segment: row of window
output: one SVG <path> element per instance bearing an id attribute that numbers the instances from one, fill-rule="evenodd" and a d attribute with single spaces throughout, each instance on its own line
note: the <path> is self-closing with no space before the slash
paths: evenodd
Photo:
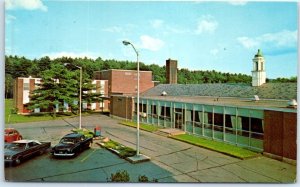
<path id="1" fill-rule="evenodd" d="M 193 122 L 196 127 L 201 127 L 203 123 L 206 125 L 213 124 L 217 130 L 218 129 L 223 130 L 223 127 L 233 129 L 239 130 L 248 131 L 259 133 L 263 133 L 264 129 L 263 128 L 263 120 L 259 118 L 253 117 L 239 116 L 227 114 L 214 113 L 210 112 L 205 112 L 194 110 L 185 110 L 181 108 L 174 108 L 174 119 L 178 124 L 178 115 L 180 115 L 180 123 Z M 163 106 L 158 107 L 155 105 L 150 105 L 149 107 L 150 111 L 147 111 L 147 104 L 140 104 L 140 112 L 149 114 L 156 118 L 165 119 L 172 119 L 171 112 L 171 107 L 167 107 Z"/>

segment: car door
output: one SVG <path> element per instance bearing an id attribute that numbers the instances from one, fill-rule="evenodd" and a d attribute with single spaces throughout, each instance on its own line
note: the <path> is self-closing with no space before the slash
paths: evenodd
<path id="1" fill-rule="evenodd" d="M 36 153 L 37 153 L 38 149 L 38 145 L 40 145 L 35 142 L 29 142 L 26 147 L 25 150 L 26 148 L 24 155 L 25 153 L 26 157 L 28 157 Z"/>

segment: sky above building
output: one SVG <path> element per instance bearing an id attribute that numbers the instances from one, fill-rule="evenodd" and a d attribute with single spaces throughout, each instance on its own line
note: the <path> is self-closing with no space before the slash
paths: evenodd
<path id="1" fill-rule="evenodd" d="M 267 78 L 288 77 L 297 75 L 298 14 L 296 2 L 243 2 L 239 1 L 229 2 L 161 1 L 70 1 L 8 0 L 6 4 L 5 19 L 5 54 L 22 56 L 31 59 L 47 56 L 54 58 L 62 56 L 110 59 L 136 61 L 136 55 L 131 47 L 122 45 L 122 40 L 127 40 L 133 43 L 139 52 L 141 61 L 147 64 L 165 65 L 165 61 L 170 58 L 178 60 L 178 68 L 186 68 L 190 70 L 211 70 L 234 73 L 241 73 L 251 75 L 252 67 L 252 60 L 258 49 L 261 49 L 266 61 Z"/>

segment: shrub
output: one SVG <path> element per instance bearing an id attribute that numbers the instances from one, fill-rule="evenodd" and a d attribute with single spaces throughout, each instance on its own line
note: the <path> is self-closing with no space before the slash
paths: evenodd
<path id="1" fill-rule="evenodd" d="M 141 174 L 138 179 L 139 182 L 158 182 L 158 179 L 152 179 L 152 181 L 149 181 L 148 177 L 144 175 L 141 176 Z"/>
<path id="2" fill-rule="evenodd" d="M 140 176 L 139 175 L 138 181 L 141 182 L 149 182 L 148 177 L 144 175 Z"/>
<path id="3" fill-rule="evenodd" d="M 128 172 L 124 170 L 120 171 L 118 171 L 114 174 L 111 174 L 110 181 L 108 179 L 108 182 L 129 182 L 130 180 L 130 178 Z"/>
<path id="4" fill-rule="evenodd" d="M 128 147 L 123 147 L 119 150 L 120 152 L 120 157 L 123 158 L 134 156 L 136 153 L 137 152 L 133 149 Z"/>

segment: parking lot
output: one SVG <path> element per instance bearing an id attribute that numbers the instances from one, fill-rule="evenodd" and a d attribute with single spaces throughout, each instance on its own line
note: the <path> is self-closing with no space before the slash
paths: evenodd
<path id="1" fill-rule="evenodd" d="M 296 166 L 285 163 L 262 156 L 246 160 L 242 160 L 175 140 L 152 133 L 141 131 L 140 138 L 140 152 L 150 157 L 152 161 L 143 163 L 132 164 L 97 145 L 95 141 L 90 149 L 86 150 L 77 157 L 72 159 L 54 159 L 47 153 L 25 162 L 18 167 L 5 167 L 5 179 L 8 181 L 34 181 L 57 182 L 106 182 L 110 175 L 119 170 L 125 170 L 129 173 L 131 181 L 136 183 L 139 175 L 145 175 L 150 179 L 156 179 L 160 182 L 231 182 L 249 183 L 247 182 L 264 183 L 294 183 L 296 176 Z M 67 118 L 64 120 L 59 120 L 43 122 L 36 122 L 20 124 L 14 124 L 9 126 L 16 128 L 23 134 L 24 138 L 31 139 L 36 139 L 40 141 L 50 141 L 53 146 L 58 143 L 59 139 L 73 128 L 78 126 L 78 118 Z M 103 115 L 92 115 L 83 117 L 82 121 L 85 128 L 92 129 L 97 125 L 101 126 L 101 134 L 127 146 L 135 148 L 136 134 L 136 129 L 117 124 L 119 121 Z"/>

